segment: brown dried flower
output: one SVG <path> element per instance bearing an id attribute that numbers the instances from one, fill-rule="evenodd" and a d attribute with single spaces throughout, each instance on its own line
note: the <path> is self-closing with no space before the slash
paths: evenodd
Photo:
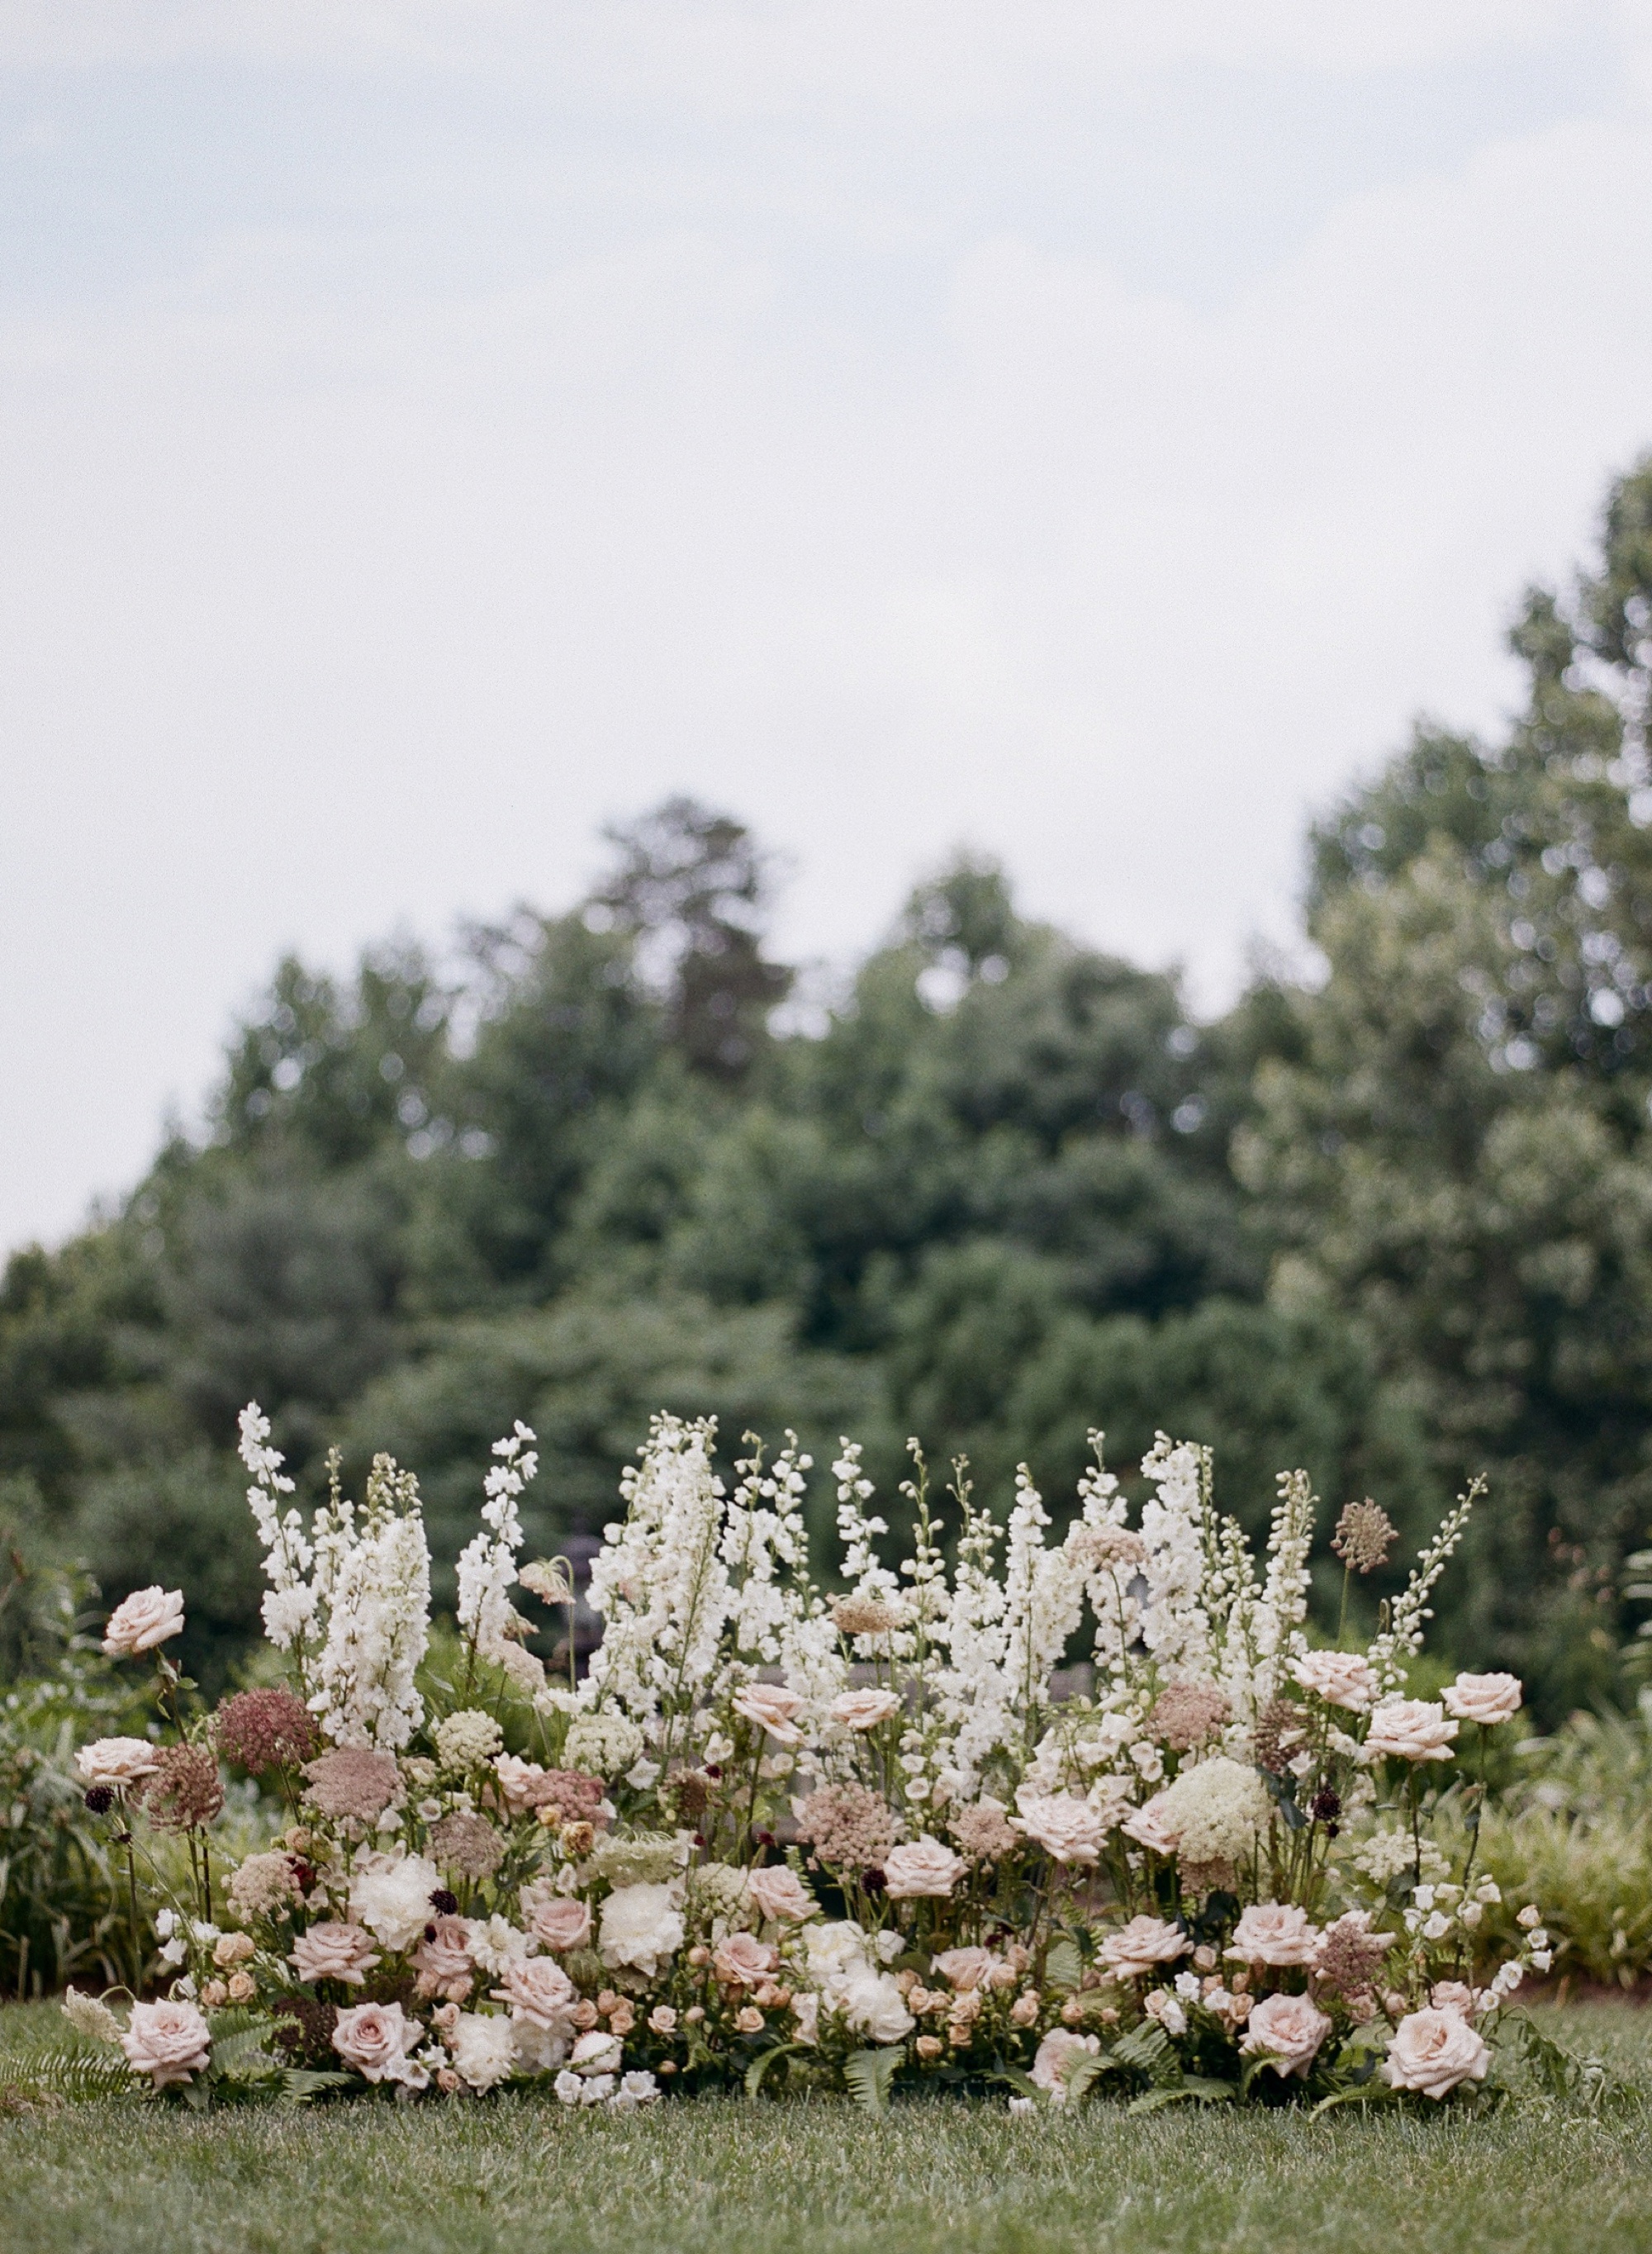
<path id="1" fill-rule="evenodd" d="M 879 1600 L 850 1597 L 836 1600 L 830 1610 L 833 1622 L 844 1635 L 878 1635 L 888 1633 L 899 1624 L 895 1608 Z"/>
<path id="2" fill-rule="evenodd" d="M 1182 1754 L 1203 1745 L 1226 1724 L 1231 1716 L 1231 1703 L 1215 1685 L 1198 1681 L 1173 1681 L 1166 1685 L 1147 1719 L 1147 1733 L 1171 1750 Z"/>
<path id="3" fill-rule="evenodd" d="M 1294 1754 L 1299 1749 L 1307 1718 L 1303 1711 L 1288 1699 L 1274 1698 L 1261 1711 L 1255 1725 L 1254 1750 L 1256 1765 L 1274 1774 L 1283 1774 Z"/>
<path id="4" fill-rule="evenodd" d="M 453 1813 L 440 1819 L 431 1829 L 428 1837 L 430 1852 L 440 1864 L 473 1880 L 491 1876 L 504 1856 L 505 1845 L 498 1832 L 482 1818 L 471 1814 Z"/>
<path id="5" fill-rule="evenodd" d="M 222 1701 L 213 1719 L 213 1737 L 221 1756 L 257 1776 L 270 1768 L 298 1765 L 314 1757 L 320 1739 L 314 1716 L 297 1696 L 285 1687 L 270 1687 L 239 1692 Z"/>
<path id="6" fill-rule="evenodd" d="M 308 1784 L 308 1797 L 324 1816 L 373 1822 L 388 1807 L 398 1790 L 399 1777 L 394 1755 L 362 1747 L 339 1747 L 328 1751 L 307 1765 L 304 1772 Z"/>
<path id="7" fill-rule="evenodd" d="M 1382 1508 L 1368 1499 L 1346 1505 L 1340 1516 L 1330 1546 L 1348 1569 L 1365 1575 L 1386 1563 L 1390 1547 L 1399 1534 Z"/>
<path id="8" fill-rule="evenodd" d="M 179 1832 L 209 1824 L 223 1807 L 224 1791 L 215 1756 L 203 1746 L 176 1745 L 159 1751 L 154 1770 L 134 1791 L 141 1790 L 150 1823 L 161 1831 Z"/>
<path id="9" fill-rule="evenodd" d="M 690 1824 L 703 1815 L 717 1794 L 718 1782 L 701 1768 L 682 1768 L 673 1772 L 668 1779 L 664 1789 L 681 1821 Z"/>

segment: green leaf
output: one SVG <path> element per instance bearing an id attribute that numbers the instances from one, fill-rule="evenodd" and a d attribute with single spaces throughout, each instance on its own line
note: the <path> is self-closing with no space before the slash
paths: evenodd
<path id="1" fill-rule="evenodd" d="M 985 2077 L 989 2082 L 1003 2082 L 1022 2096 L 1039 2101 L 1046 2095 L 1025 2070 L 1006 2064 L 1000 2059 L 992 2072 Z"/>
<path id="2" fill-rule="evenodd" d="M 55 2095 L 80 2102 L 114 2097 L 141 2098 L 148 2094 L 148 2083 L 134 2075 L 124 2056 L 103 2047 L 52 2046 L 31 2054 L 4 2073 L 4 2085 L 24 2094 Z"/>
<path id="3" fill-rule="evenodd" d="M 1061 2079 L 1069 2103 L 1074 2103 L 1083 2096 L 1096 2080 L 1113 2070 L 1113 2062 L 1110 2054 L 1074 2054 Z"/>
<path id="4" fill-rule="evenodd" d="M 1110 2064 L 1144 2073 L 1156 2086 L 1178 2087 L 1182 2080 L 1181 2068 L 1166 2030 L 1155 2021 L 1146 2020 L 1116 2044 L 1106 2055 Z"/>
<path id="5" fill-rule="evenodd" d="M 1187 2077 L 1179 2085 L 1156 2088 L 1134 2099 L 1125 2110 L 1130 2115 L 1148 2113 L 1185 2100 L 1200 2104 L 1231 2102 L 1236 2097 L 1237 2084 L 1204 2077 Z"/>
<path id="6" fill-rule="evenodd" d="M 777 2059 L 792 2054 L 804 2047 L 798 2043 L 783 2043 L 772 2046 L 757 2055 L 747 2067 L 745 2077 L 745 2092 L 748 2099 L 755 2099 L 759 2096 L 763 2081 L 769 2068 Z"/>
<path id="7" fill-rule="evenodd" d="M 904 2051 L 899 2045 L 864 2050 L 850 2054 L 844 2062 L 844 2072 L 848 2089 L 858 2103 L 872 2111 L 881 2111 L 886 2104 L 894 2072 L 904 2058 Z"/>
<path id="8" fill-rule="evenodd" d="M 1404 2094 L 1385 2081 L 1380 2081 L 1373 2076 L 1332 2093 L 1314 2106 L 1309 2117 L 1310 2120 L 1316 2119 L 1330 2110 L 1349 2104 L 1378 2104 L 1394 2103 Z"/>
<path id="9" fill-rule="evenodd" d="M 282 2074 L 282 2094 L 286 2103 L 303 2104 L 326 2090 L 346 2086 L 353 2078 L 347 2074 L 335 2071 L 287 2068 Z"/>
<path id="10" fill-rule="evenodd" d="M 1060 1993 L 1077 1990 L 1082 1977 L 1082 1963 L 1078 1950 L 1072 1940 L 1064 1936 L 1054 1941 L 1046 1953 L 1044 1965 L 1043 1985 Z"/>

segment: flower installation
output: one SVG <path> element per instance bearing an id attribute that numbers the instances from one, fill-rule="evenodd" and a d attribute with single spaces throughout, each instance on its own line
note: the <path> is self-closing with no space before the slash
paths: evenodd
<path id="1" fill-rule="evenodd" d="M 268 1580 L 264 1626 L 283 1676 L 195 1713 L 164 1647 L 183 1628 L 182 1596 L 157 1588 L 129 1597 L 108 1620 L 108 1651 L 155 1661 L 163 1718 L 152 1737 L 89 1743 L 78 1756 L 89 1804 L 117 1827 L 135 1892 L 158 1883 L 158 1832 L 188 1842 L 188 1885 L 150 1907 L 164 1996 L 125 2006 L 70 1993 L 88 2088 L 140 2087 L 198 2104 L 248 2094 L 457 2098 L 531 2084 L 564 2106 L 627 2110 L 704 2088 L 1004 2095 L 1020 2112 L 1110 2093 L 1149 2108 L 1175 2101 L 1464 2103 L 1496 2086 L 1509 1998 L 1552 1957 L 1536 1906 L 1518 1906 L 1513 1950 L 1488 1942 L 1498 1886 L 1474 1869 L 1484 1743 L 1520 1709 L 1511 1676 L 1462 1674 L 1438 1702 L 1406 1693 L 1434 1586 L 1462 1536 L 1475 1490 L 1449 1515 L 1365 1650 L 1314 1648 L 1305 1628 L 1314 1502 L 1305 1474 L 1284 1475 L 1260 1570 L 1238 1525 L 1214 1509 L 1208 1452 L 1162 1437 L 1141 1468 L 1150 1494 L 1135 1526 L 1100 1447 L 1060 1541 L 1025 1469 L 1002 1528 L 953 1467 L 949 1564 L 920 1452 L 900 1491 L 912 1519 L 911 1555 L 892 1566 L 857 1446 L 835 1463 L 843 1592 L 812 1582 L 802 1506 L 810 1463 L 792 1436 L 771 1463 L 755 1441 L 724 1483 L 710 1423 L 657 1417 L 593 1567 L 588 1597 L 605 1628 L 584 1676 L 552 1675 L 528 1646 L 573 1597 L 561 1562 L 522 1564 L 519 1500 L 537 1464 L 526 1426 L 495 1445 L 476 1535 L 458 1561 L 458 1638 L 430 1630 L 429 1557 L 414 1477 L 380 1456 L 359 1506 L 332 1491 L 307 1524 L 256 1404 L 240 1419 Z M 225 1871 L 211 1862 L 225 1763 L 258 1780 L 273 1816 L 267 1843 Z M 1384 1562 L 1396 1532 L 1375 1503 L 1345 1509 L 1333 1546 L 1349 1576 Z M 1076 1651 L 1093 1663 L 1093 1693 L 1058 1697 L 1052 1679 Z"/>

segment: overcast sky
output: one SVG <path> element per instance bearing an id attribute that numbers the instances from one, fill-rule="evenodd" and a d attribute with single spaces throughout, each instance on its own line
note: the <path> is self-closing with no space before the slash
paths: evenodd
<path id="1" fill-rule="evenodd" d="M 285 947 L 341 966 L 371 937 L 570 899 L 598 864 L 598 827 L 683 788 L 733 808 L 790 858 L 780 937 L 796 953 L 844 960 L 878 937 L 911 880 L 964 841 L 1002 856 L 1027 907 L 1152 964 L 1182 959 L 1205 1008 L 1232 994 L 1254 938 L 1291 939 L 1305 821 L 1399 740 L 1418 710 L 1493 728 L 1515 692 L 1501 629 L 1523 582 L 1566 573 L 1590 539 L 1605 477 L 1652 442 L 1652 9 L 1506 0 L 0 0 L 0 1245 L 64 1232 L 143 1167 L 168 1107 L 195 1117 L 224 1033 Z"/>

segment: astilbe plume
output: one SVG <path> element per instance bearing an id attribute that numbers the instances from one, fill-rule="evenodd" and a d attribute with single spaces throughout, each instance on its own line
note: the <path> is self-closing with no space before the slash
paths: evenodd
<path id="1" fill-rule="evenodd" d="M 1010 1827 L 1005 1810 L 996 1803 L 988 1802 L 967 1805 L 950 1811 L 947 1826 L 962 1854 L 973 1860 L 994 1862 L 1018 1850 L 1023 1844 L 1022 1836 Z"/>
<path id="2" fill-rule="evenodd" d="M 213 1736 L 220 1755 L 256 1777 L 272 1768 L 298 1766 L 315 1757 L 320 1740 L 314 1717 L 292 1690 L 279 1686 L 255 1689 L 234 1694 L 220 1704 L 213 1720 Z"/>

